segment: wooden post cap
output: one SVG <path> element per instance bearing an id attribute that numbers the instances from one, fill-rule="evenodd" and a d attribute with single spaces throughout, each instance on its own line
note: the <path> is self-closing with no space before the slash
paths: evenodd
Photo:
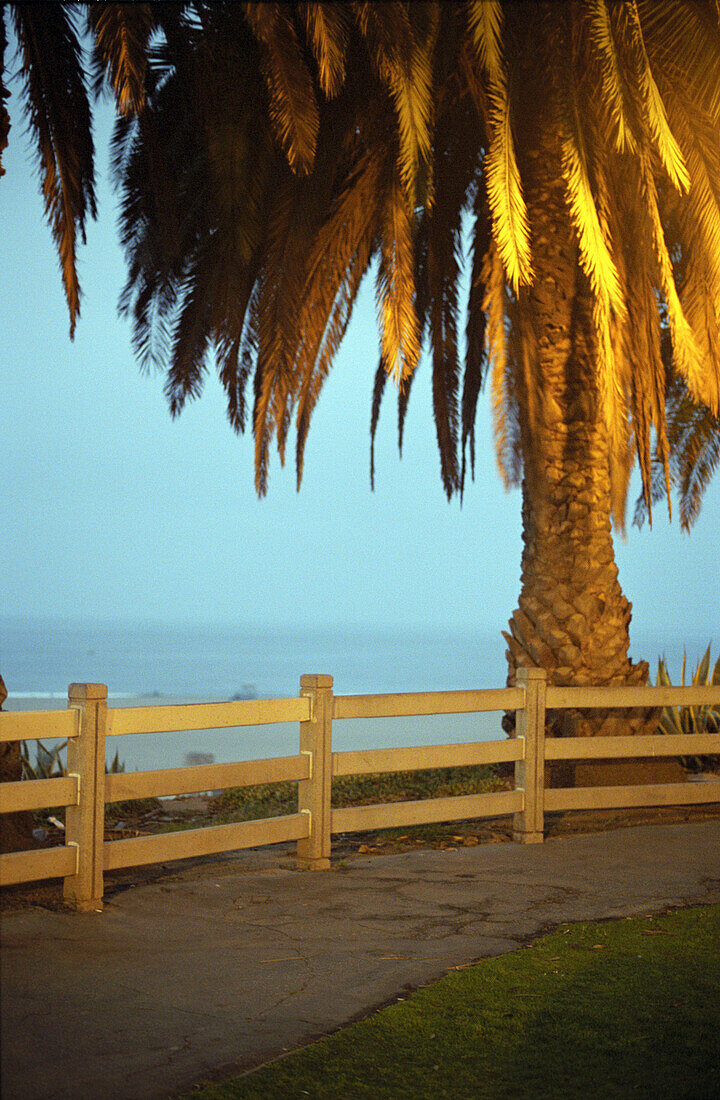
<path id="1" fill-rule="evenodd" d="M 68 699 L 75 701 L 85 701 L 106 699 L 108 692 L 107 685 L 103 684 L 83 683 L 71 683 L 68 689 Z"/>
<path id="2" fill-rule="evenodd" d="M 333 688 L 333 676 L 324 674 L 308 674 L 300 676 L 300 682 L 301 688 L 311 689 L 312 688 Z"/>

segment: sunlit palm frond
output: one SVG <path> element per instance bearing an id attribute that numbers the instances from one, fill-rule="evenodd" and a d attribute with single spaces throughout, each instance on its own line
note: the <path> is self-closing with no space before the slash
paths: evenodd
<path id="1" fill-rule="evenodd" d="M 707 115 L 716 119 L 720 113 L 720 67 L 716 61 L 720 47 L 720 22 L 712 9 L 717 1 L 691 0 L 636 0 L 647 51 L 653 63 L 657 60 L 665 77 L 673 87 L 675 94 L 683 93 Z M 671 105 L 666 97 L 666 107 Z"/>
<path id="2" fill-rule="evenodd" d="M 690 391 L 702 400 L 703 388 L 703 371 L 693 333 L 684 314 L 675 283 L 672 262 L 668 250 L 658 203 L 657 189 L 647 159 L 639 157 L 640 180 L 644 202 L 644 213 L 647 218 L 658 267 L 660 286 L 666 304 L 673 348 L 674 360 L 680 373 L 687 379 Z"/>
<path id="3" fill-rule="evenodd" d="M 306 174 L 312 169 L 319 125 L 319 112 L 311 77 L 304 60 L 291 15 L 290 7 L 276 2 L 248 2 L 243 5 L 245 16 L 253 33 L 262 47 L 263 65 L 268 90 L 270 118 L 281 146 L 293 170 L 299 174 Z"/>
<path id="4" fill-rule="evenodd" d="M 588 277 L 596 299 L 600 299 L 606 307 L 621 315 L 625 310 L 617 273 L 612 254 L 613 247 L 608 228 L 597 207 L 590 176 L 589 153 L 574 89 L 570 85 L 561 118 L 561 161 L 568 205 L 572 221 L 577 234 L 581 265 Z"/>
<path id="5" fill-rule="evenodd" d="M 629 30 L 638 70 L 638 83 L 645 110 L 644 118 L 662 163 L 671 181 L 680 192 L 687 192 L 690 185 L 690 179 L 684 157 L 669 124 L 664 103 L 653 74 L 651 65 L 646 48 L 640 18 L 635 0 L 630 0 L 627 6 Z"/>
<path id="6" fill-rule="evenodd" d="M 500 475 L 507 490 L 515 485 L 515 467 L 513 458 L 512 415 L 514 400 L 511 390 L 510 373 L 508 369 L 507 338 L 505 325 L 507 300 L 504 270 L 497 243 L 493 238 L 483 260 L 481 278 L 485 293 L 483 308 L 487 318 L 486 331 L 487 357 L 491 374 L 491 398 L 496 461 Z"/>
<path id="7" fill-rule="evenodd" d="M 603 105 L 609 113 L 614 125 L 614 140 L 618 152 L 635 151 L 637 144 L 634 132 L 637 127 L 637 122 L 629 88 L 626 68 L 620 55 L 613 28 L 611 12 L 605 0 L 588 0 L 588 15 L 591 40 L 598 54 L 602 79 Z"/>
<path id="8" fill-rule="evenodd" d="M 137 114 L 144 107 L 148 43 L 155 25 L 153 6 L 149 3 L 93 3 L 88 5 L 86 15 L 88 26 L 94 37 L 93 56 L 93 82 L 97 93 L 106 82 L 112 88 L 118 112 L 122 115 Z"/>
<path id="9" fill-rule="evenodd" d="M 389 88 L 397 111 L 400 146 L 400 169 L 404 185 L 412 202 L 416 201 L 416 180 L 421 164 L 429 162 L 431 149 L 430 134 L 432 72 L 430 53 L 426 47 L 415 42 L 408 63 L 403 59 L 393 66 L 388 77 Z"/>
<path id="10" fill-rule="evenodd" d="M 504 68 L 502 48 L 503 11 L 501 0 L 467 0 L 467 16 L 472 42 L 481 65 L 484 70 L 491 85 L 496 85 L 504 80 Z"/>
<path id="11" fill-rule="evenodd" d="M 90 110 L 82 62 L 82 50 L 71 12 L 65 5 L 54 3 L 24 4 L 11 7 L 21 58 L 21 73 L 26 103 L 26 113 L 37 144 L 46 214 L 59 255 L 63 283 L 70 313 L 70 336 L 74 335 L 76 321 L 79 314 L 80 292 L 76 262 L 77 236 L 84 240 L 86 219 L 96 215 L 94 180 L 94 154 Z"/>
<path id="12" fill-rule="evenodd" d="M 396 160 L 391 153 L 386 170 L 383 191 L 383 210 L 380 227 L 379 260 L 376 283 L 376 295 L 381 336 L 381 353 L 388 370 L 398 385 L 415 370 L 420 355 L 420 329 L 414 301 L 415 289 L 413 247 L 413 219 Z"/>
<path id="13" fill-rule="evenodd" d="M 322 90 L 329 99 L 336 96 L 342 87 L 345 77 L 345 58 L 349 29 L 347 23 L 346 5 L 338 2 L 323 0 L 323 2 L 303 2 L 298 4 L 298 9 L 305 24 L 306 32 L 317 66 L 319 83 Z"/>
<path id="14" fill-rule="evenodd" d="M 493 231 L 508 280 L 514 292 L 531 280 L 532 275 L 529 222 L 515 152 L 511 123 L 510 101 L 506 84 L 497 81 L 489 90 L 489 115 L 490 143 L 485 162 L 485 179 L 489 204 L 493 218 Z"/>
<path id="15" fill-rule="evenodd" d="M 396 112 L 399 141 L 399 164 L 402 180 L 412 205 L 415 201 L 417 177 L 421 164 L 428 162 L 430 154 L 430 137 L 432 70 L 431 51 L 433 43 L 432 34 L 423 39 L 414 31 L 407 5 L 393 1 L 383 4 L 363 2 L 353 4 L 356 20 L 367 47 L 370 60 L 382 83 L 387 87 Z"/>

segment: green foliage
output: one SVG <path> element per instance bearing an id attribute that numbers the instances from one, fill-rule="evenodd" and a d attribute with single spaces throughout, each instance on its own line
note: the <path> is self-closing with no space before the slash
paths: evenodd
<path id="1" fill-rule="evenodd" d="M 242 1077 L 193 1091 L 193 1100 L 300 1100 L 303 1096 L 323 1100 L 393 1100 L 398 1097 L 421 1097 L 425 1100 L 516 1100 L 520 1097 L 581 1098 L 598 1095 L 608 1100 L 639 1096 L 663 1100 L 717 1096 L 717 1067 L 720 1062 L 720 906 L 709 906 L 657 916 L 563 926 L 529 946 L 457 971 L 362 1021 Z"/>
<path id="2" fill-rule="evenodd" d="M 68 744 L 67 740 L 57 745 L 50 751 L 39 739 L 36 743 L 36 754 L 34 764 L 31 759 L 29 745 L 27 741 L 21 743 L 22 775 L 22 780 L 40 780 L 64 777 L 67 773 L 66 763 L 61 755 Z M 120 761 L 117 751 L 110 765 L 106 763 L 105 768 L 106 774 L 117 774 L 125 772 L 125 763 Z"/>
<path id="3" fill-rule="evenodd" d="M 21 743 L 22 775 L 22 780 L 41 780 L 66 776 L 66 767 L 60 755 L 67 745 L 66 740 L 51 750 L 47 749 L 43 743 L 37 740 L 35 762 L 31 762 L 29 744 L 25 741 Z"/>
<path id="4" fill-rule="evenodd" d="M 671 735 L 684 734 L 710 734 L 720 732 L 720 709 L 709 704 L 704 705 L 680 707 L 670 706 L 663 708 L 662 714 L 658 728 L 660 732 Z M 692 686 L 720 686 L 720 657 L 716 662 L 711 674 L 710 667 L 710 644 L 695 670 L 691 682 Z M 665 659 L 661 658 L 658 663 L 656 686 L 672 686 Z M 709 758 L 695 755 L 681 758 L 684 767 L 700 770 Z M 681 686 L 685 686 L 686 664 L 686 654 L 684 654 L 681 677 Z M 712 757 L 713 761 L 719 761 L 720 757 Z"/>
<path id="5" fill-rule="evenodd" d="M 487 766 L 474 766 L 432 769 L 391 773 L 379 775 L 343 776 L 332 781 L 332 803 L 334 807 L 354 806 L 478 793 L 499 789 L 501 782 L 495 769 Z M 285 782 L 225 790 L 218 800 L 217 808 L 222 815 L 233 820 L 249 820 L 297 812 L 297 782 Z"/>

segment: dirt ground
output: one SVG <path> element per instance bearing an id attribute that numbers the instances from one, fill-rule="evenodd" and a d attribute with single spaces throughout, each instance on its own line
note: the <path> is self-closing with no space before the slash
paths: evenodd
<path id="1" fill-rule="evenodd" d="M 333 863 L 357 854 L 369 856 L 430 848 L 446 849 L 512 841 L 512 819 L 506 816 L 501 818 L 446 823 L 402 829 L 334 835 L 332 847 Z M 707 805 L 570 812 L 547 814 L 545 820 L 545 837 L 552 837 L 617 829 L 636 825 L 682 823 L 720 817 L 720 804 Z M 286 843 L 258 849 L 156 864 L 110 872 L 105 875 L 105 897 L 141 885 L 192 874 L 194 870 L 218 862 L 237 861 L 238 872 L 272 866 L 294 866 L 295 843 Z M 188 796 L 161 802 L 158 808 L 107 819 L 105 837 L 108 841 L 182 828 L 200 828 L 214 823 L 213 799 L 205 796 Z M 0 888 L 0 912 L 33 907 L 58 910 L 63 908 L 62 879 Z M 51 847 L 62 843 L 62 830 L 56 826 L 45 824 L 46 836 L 39 847 Z"/>

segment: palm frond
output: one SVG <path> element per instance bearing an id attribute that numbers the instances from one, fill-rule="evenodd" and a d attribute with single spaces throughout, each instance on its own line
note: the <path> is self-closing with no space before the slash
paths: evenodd
<path id="1" fill-rule="evenodd" d="M 270 117 L 278 139 L 292 169 L 300 175 L 310 172 L 313 164 L 319 125 L 319 112 L 311 77 L 304 60 L 289 8 L 277 2 L 248 2 L 243 5 L 244 14 L 253 33 L 262 47 L 264 72 L 269 96 Z"/>
<path id="2" fill-rule="evenodd" d="M 670 179 L 679 192 L 687 192 L 690 185 L 690 179 L 683 154 L 671 130 L 663 100 L 654 77 L 644 40 L 640 18 L 635 0 L 631 0 L 627 6 L 631 39 L 634 49 L 638 72 L 638 82 L 645 109 L 645 119 L 662 163 Z"/>
<path id="3" fill-rule="evenodd" d="M 152 5 L 148 3 L 93 3 L 88 5 L 86 15 L 88 26 L 94 37 L 92 63 L 94 88 L 97 95 L 106 83 L 113 89 L 118 112 L 122 115 L 138 114 L 145 104 L 145 80 L 148 45 L 155 23 Z"/>
<path id="4" fill-rule="evenodd" d="M 684 314 L 675 283 L 672 261 L 668 251 L 659 207 L 656 186 L 647 160 L 643 155 L 639 160 L 640 180 L 644 201 L 644 209 L 649 221 L 651 235 L 658 267 L 661 288 L 667 310 L 675 363 L 678 369 L 687 380 L 691 392 L 701 398 L 703 391 L 703 371 L 693 333 Z"/>
<path id="5" fill-rule="evenodd" d="M 399 385 L 415 370 L 420 355 L 420 330 L 414 301 L 415 289 L 413 250 L 413 224 L 407 196 L 401 180 L 396 160 L 391 154 L 386 172 L 386 183 L 384 189 L 384 205 L 380 229 L 379 260 L 376 283 L 376 295 L 381 336 L 381 353 L 387 368 Z"/>
<path id="6" fill-rule="evenodd" d="M 431 34 L 424 41 L 415 33 L 405 4 L 392 0 L 381 5 L 370 2 L 353 3 L 356 20 L 367 46 L 371 61 L 392 99 L 398 123 L 400 174 L 412 206 L 415 201 L 418 173 L 421 165 L 430 161 L 430 123 L 432 111 L 431 89 L 432 81 L 431 51 L 433 43 Z"/>
<path id="7" fill-rule="evenodd" d="M 70 315 L 70 334 L 73 338 L 80 305 L 80 291 L 76 262 L 77 237 L 85 238 L 85 224 L 88 216 L 96 217 L 94 181 L 94 153 L 90 110 L 82 63 L 82 50 L 71 14 L 64 5 L 54 3 L 14 4 L 11 8 L 22 61 L 21 68 L 27 115 L 37 143 L 46 216 L 59 254 L 62 277 Z"/>
<path id="8" fill-rule="evenodd" d="M 532 279 L 529 222 L 514 147 L 508 91 L 504 81 L 499 81 L 489 87 L 489 110 L 490 144 L 485 163 L 485 179 L 489 204 L 493 218 L 493 231 L 508 280 L 514 292 Z"/>
<path id="9" fill-rule="evenodd" d="M 635 132 L 637 123 L 627 79 L 627 67 L 620 55 L 618 45 L 615 39 L 610 11 L 605 0 L 588 0 L 588 15 L 591 40 L 599 56 L 602 79 L 603 104 L 609 112 L 613 122 L 615 147 L 620 152 L 634 152 L 637 147 Z"/>
<path id="10" fill-rule="evenodd" d="M 467 18 L 472 42 L 481 65 L 484 70 L 491 85 L 496 85 L 504 81 L 504 66 L 502 50 L 503 11 L 501 0 L 467 0 Z"/>
<path id="11" fill-rule="evenodd" d="M 215 271 L 214 257 L 212 250 L 205 254 L 199 253 L 189 265 L 174 333 L 170 360 L 167 370 L 165 392 L 173 418 L 179 415 L 188 399 L 200 397 L 207 368 L 207 354 L 210 344 L 211 334 L 209 321 L 210 307 L 213 298 Z"/>
<path id="12" fill-rule="evenodd" d="M 296 462 L 298 485 L 302 477 L 304 448 L 311 417 L 321 390 L 348 325 L 361 283 L 368 269 L 375 247 L 381 213 L 379 185 L 385 153 L 381 145 L 371 145 L 351 165 L 341 184 L 309 253 L 297 330 L 300 337 L 295 352 L 294 367 L 298 383 Z"/>
<path id="13" fill-rule="evenodd" d="M 508 367 L 507 338 L 505 329 L 506 311 L 506 293 L 505 274 L 497 243 L 493 237 L 482 265 L 482 282 L 485 292 L 483 306 L 487 320 L 486 329 L 487 357 L 491 373 L 491 397 L 495 453 L 498 470 L 507 490 L 517 484 L 517 467 L 515 451 L 515 434 L 513 430 L 513 412 L 515 405 L 510 374 Z"/>
<path id="14" fill-rule="evenodd" d="M 371 411 L 370 438 L 371 442 L 370 453 L 370 479 L 371 491 L 375 490 L 375 442 L 383 394 L 386 386 L 388 374 L 381 356 L 375 375 Z"/>
<path id="15" fill-rule="evenodd" d="M 472 237 L 472 267 L 467 309 L 466 348 L 462 403 L 462 415 L 460 492 L 462 497 L 464 489 L 466 469 L 466 455 L 469 447 L 471 477 L 474 477 L 475 455 L 475 423 L 478 400 L 485 379 L 488 360 L 486 353 L 486 316 L 483 304 L 485 294 L 482 265 L 490 244 L 490 220 L 486 199 L 482 189 L 478 187 L 474 205 L 474 227 Z"/>
<path id="16" fill-rule="evenodd" d="M 345 5 L 334 0 L 323 0 L 323 2 L 303 2 L 298 4 L 298 10 L 305 23 L 306 33 L 317 65 L 318 77 L 321 89 L 328 98 L 336 96 L 342 87 L 345 77 L 345 58 L 349 31 L 347 22 Z"/>
<path id="17" fill-rule="evenodd" d="M 350 321 L 361 283 L 368 269 L 372 252 L 373 230 L 366 230 L 346 271 L 334 299 L 317 358 L 313 369 L 307 372 L 300 385 L 297 413 L 296 471 L 298 489 L 302 481 L 304 460 L 304 452 L 311 418 L 322 388 L 331 368 Z"/>
<path id="18" fill-rule="evenodd" d="M 683 380 L 677 377 L 668 392 L 668 431 L 672 485 L 676 488 L 679 500 L 680 523 L 683 529 L 689 531 L 699 517 L 703 495 L 720 462 L 720 418 L 712 414 L 708 408 L 694 403 Z M 652 465 L 651 504 L 661 500 L 669 491 L 660 457 L 655 454 Z M 636 502 L 634 522 L 640 527 L 650 512 L 649 502 L 642 494 Z"/>

